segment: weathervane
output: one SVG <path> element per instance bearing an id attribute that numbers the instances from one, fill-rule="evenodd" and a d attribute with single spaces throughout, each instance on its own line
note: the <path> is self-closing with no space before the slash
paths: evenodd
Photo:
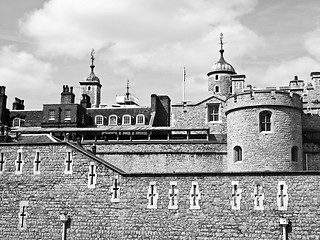
<path id="1" fill-rule="evenodd" d="M 223 50 L 223 43 L 224 45 L 223 40 L 223 33 L 220 33 L 220 40 L 221 50 Z"/>
<path id="2" fill-rule="evenodd" d="M 92 47 L 91 55 L 91 59 L 92 63 L 90 67 L 91 68 L 91 72 L 93 73 L 93 69 L 95 68 L 94 62 L 95 58 L 94 56 L 95 52 L 93 48 Z"/>
<path id="3" fill-rule="evenodd" d="M 93 48 L 92 47 L 91 56 L 92 65 L 94 65 L 95 56 L 94 58 L 94 56 L 95 52 Z"/>

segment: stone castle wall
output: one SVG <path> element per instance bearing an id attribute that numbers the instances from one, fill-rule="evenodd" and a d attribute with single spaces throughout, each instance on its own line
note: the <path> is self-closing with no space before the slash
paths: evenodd
<path id="1" fill-rule="evenodd" d="M 302 104 L 298 94 L 294 94 L 290 97 L 289 93 L 265 91 L 252 94 L 248 93 L 232 97 L 227 100 L 227 124 L 228 128 L 227 137 L 228 150 L 227 165 L 227 171 L 271 171 L 302 170 L 303 163 L 302 152 L 302 122 L 301 118 L 302 112 Z M 271 131 L 261 131 L 259 116 L 262 111 L 267 111 L 271 113 Z M 234 148 L 239 145 L 242 149 L 242 161 L 235 162 L 235 153 Z M 295 146 L 298 147 L 298 162 L 291 161 L 291 148 Z"/>
<path id="2" fill-rule="evenodd" d="M 200 172 L 223 172 L 225 168 L 224 164 L 226 157 L 226 143 L 196 142 L 190 142 L 185 142 L 175 143 L 169 142 L 147 143 L 129 143 L 129 142 L 121 144 L 115 143 L 101 144 L 97 144 L 97 156 L 124 170 L 126 172 L 138 173 L 142 172 L 147 173 Z M 83 146 L 89 149 L 90 145 L 86 146 Z"/>
<path id="3" fill-rule="evenodd" d="M 182 128 L 210 128 L 210 133 L 226 134 L 226 120 L 224 107 L 225 103 L 220 99 L 215 97 L 197 104 L 184 106 L 182 105 L 172 105 L 172 118 L 171 122 L 173 127 Z M 216 122 L 208 122 L 208 118 L 207 114 L 208 114 L 207 108 L 208 104 L 220 104 L 220 121 Z"/>
<path id="4" fill-rule="evenodd" d="M 289 239 L 303 239 L 304 235 L 311 239 L 316 239 L 320 232 L 316 225 L 320 218 L 317 211 L 320 206 L 318 199 L 320 188 L 320 175 L 316 173 L 255 173 L 239 174 L 235 173 L 223 174 L 128 174 L 120 175 L 103 164 L 96 162 L 97 181 L 94 188 L 88 188 L 88 167 L 93 160 L 67 145 L 54 145 L 24 146 L 22 151 L 24 162 L 22 174 L 15 174 L 15 163 L 20 146 L 0 147 L 0 151 L 5 153 L 6 159 L 5 171 L 0 174 L 0 194 L 1 198 L 0 213 L 0 231 L 2 239 L 61 239 L 62 227 L 60 220 L 60 213 L 67 213 L 70 217 L 69 227 L 66 234 L 67 238 L 76 240 L 87 239 L 221 239 L 229 238 L 238 239 L 282 239 L 282 231 L 279 221 L 279 217 L 285 217 L 289 220 L 288 233 Z M 33 175 L 33 164 L 35 149 L 41 152 L 41 166 L 39 175 Z M 176 183 L 176 209 L 169 209 L 169 192 L 172 182 Z M 73 165 L 71 174 L 63 173 L 67 151 L 72 151 Z M 20 204 L 24 201 L 28 203 L 25 209 L 25 229 L 19 229 L 19 218 Z M 114 178 L 117 178 L 120 189 L 119 201 L 112 201 L 112 187 Z M 279 208 L 279 182 L 285 185 L 284 202 L 288 202 L 285 208 Z M 154 193 L 158 195 L 153 208 L 148 207 L 151 183 L 155 185 Z M 198 207 L 193 209 L 192 190 L 195 183 L 198 187 L 197 197 Z M 255 209 L 255 195 L 260 195 L 260 210 Z M 258 194 L 255 189 L 257 185 L 261 186 Z M 234 184 L 238 185 L 234 193 Z M 234 208 L 235 201 L 239 205 Z"/>

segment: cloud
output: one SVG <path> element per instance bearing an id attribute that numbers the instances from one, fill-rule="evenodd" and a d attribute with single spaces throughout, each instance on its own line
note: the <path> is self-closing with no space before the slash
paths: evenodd
<path id="1" fill-rule="evenodd" d="M 93 46 L 97 51 L 112 48 L 112 53 L 121 56 L 131 56 L 136 54 L 147 53 L 172 44 L 196 41 L 209 36 L 212 30 L 224 25 L 235 28 L 242 25 L 236 20 L 241 16 L 252 10 L 256 4 L 257 0 L 231 1 L 207 1 L 203 0 L 197 1 L 184 1 L 138 0 L 134 1 L 128 0 L 111 1 L 99 0 L 88 1 L 84 0 L 78 0 L 75 4 L 74 0 L 50 0 L 42 8 L 30 13 L 20 21 L 21 31 L 36 42 L 40 54 L 53 56 L 66 55 L 74 57 L 84 57 Z"/>
<path id="2" fill-rule="evenodd" d="M 30 13 L 20 20 L 20 26 L 22 33 L 30 38 L 34 42 L 37 49 L 36 53 L 44 58 L 70 57 L 80 59 L 89 55 L 91 48 L 95 48 L 96 54 L 96 69 L 101 79 L 114 79 L 112 84 L 108 84 L 108 91 L 112 88 L 115 82 L 121 79 L 139 79 L 135 86 L 138 97 L 145 95 L 146 83 L 152 93 L 165 93 L 171 96 L 181 96 L 181 70 L 184 65 L 188 68 L 188 87 L 193 90 L 202 88 L 204 85 L 199 79 L 206 81 L 206 74 L 214 63 L 219 60 L 219 36 L 222 31 L 225 36 L 226 60 L 231 62 L 242 57 L 254 58 L 257 48 L 263 47 L 264 42 L 262 38 L 241 23 L 239 19 L 244 15 L 252 11 L 257 4 L 257 0 L 231 0 L 227 1 L 213 0 L 201 0 L 197 1 L 187 0 L 164 1 L 160 0 L 120 0 L 116 1 L 94 0 L 90 1 L 84 0 L 51 0 L 42 7 Z M 193 91 L 194 96 L 198 91 Z"/>
<path id="3" fill-rule="evenodd" d="M 51 89 L 55 86 L 51 80 L 51 75 L 54 70 L 51 64 L 42 61 L 36 58 L 31 54 L 24 51 L 19 51 L 15 46 L 9 45 L 11 46 L 5 46 L 0 48 L 0 68 L 1 84 L 6 86 L 6 93 L 9 97 L 8 106 L 9 108 L 14 96 L 24 99 L 27 96 L 38 96 L 30 102 L 26 101 L 26 105 L 36 106 L 35 102 L 40 109 L 39 103 L 42 103 L 44 99 L 48 100 L 52 96 Z"/>
<path id="4" fill-rule="evenodd" d="M 304 56 L 299 58 L 287 61 L 283 61 L 276 64 L 270 65 L 265 71 L 259 70 L 259 73 L 257 72 L 258 68 L 252 71 L 248 70 L 248 75 L 252 77 L 250 77 L 247 82 L 259 88 L 262 87 L 271 87 L 284 86 L 288 86 L 290 80 L 297 76 L 306 82 L 310 82 L 310 76 L 309 76 L 312 71 L 316 71 L 319 67 L 319 62 L 311 57 L 307 56 Z"/>
<path id="5" fill-rule="evenodd" d="M 320 60 L 320 44 L 319 46 L 320 38 L 320 28 L 317 28 L 312 31 L 306 34 L 305 36 L 305 40 L 304 45 L 310 55 L 314 56 L 319 62 Z"/>

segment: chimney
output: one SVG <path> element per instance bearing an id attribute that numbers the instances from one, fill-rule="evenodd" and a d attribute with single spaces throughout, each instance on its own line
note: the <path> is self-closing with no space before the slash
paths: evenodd
<path id="1" fill-rule="evenodd" d="M 73 87 L 68 88 L 70 87 L 67 85 L 63 85 L 63 90 L 61 94 L 61 104 L 74 104 L 75 98 L 75 94 L 73 92 Z"/>
<path id="2" fill-rule="evenodd" d="M 24 110 L 25 108 L 24 104 L 24 100 L 18 99 L 20 98 L 15 97 L 15 101 L 14 101 L 12 106 L 12 110 Z"/>
<path id="3" fill-rule="evenodd" d="M 81 105 L 85 108 L 91 108 L 90 96 L 86 94 L 82 94 L 82 100 L 80 101 L 80 105 Z"/>

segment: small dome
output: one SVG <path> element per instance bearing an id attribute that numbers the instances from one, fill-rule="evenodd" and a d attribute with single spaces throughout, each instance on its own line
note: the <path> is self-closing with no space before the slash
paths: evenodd
<path id="1" fill-rule="evenodd" d="M 220 60 L 212 66 L 211 71 L 212 69 L 211 73 L 217 73 L 221 72 L 226 73 L 230 73 L 234 74 L 236 73 L 235 70 L 231 64 L 227 63 L 224 59 L 223 54 L 224 50 L 222 49 L 221 48 L 220 53 L 221 53 Z"/>
<path id="2" fill-rule="evenodd" d="M 87 76 L 86 81 L 96 82 L 100 83 L 100 79 L 95 75 L 93 71 L 92 71 L 88 77 Z"/>

